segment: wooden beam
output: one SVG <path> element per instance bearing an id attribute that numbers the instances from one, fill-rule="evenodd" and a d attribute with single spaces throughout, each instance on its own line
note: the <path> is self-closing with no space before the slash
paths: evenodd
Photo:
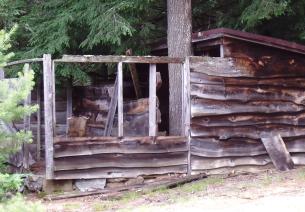
<path id="1" fill-rule="evenodd" d="M 118 70 L 117 74 L 118 80 L 118 137 L 122 137 L 123 135 L 123 64 L 124 63 L 120 62 L 118 64 Z"/>
<path id="2" fill-rule="evenodd" d="M 62 59 L 57 59 L 53 61 L 56 62 L 61 62 L 74 63 L 72 62 L 79 63 L 118 63 L 122 62 L 127 63 L 149 63 L 147 64 L 156 63 L 154 64 L 161 63 L 165 64 L 170 63 L 183 63 L 184 59 L 185 58 L 175 58 L 163 56 L 162 57 L 152 56 L 123 56 L 103 55 L 63 55 Z"/>
<path id="3" fill-rule="evenodd" d="M 117 76 L 114 84 L 114 88 L 110 104 L 110 108 L 108 112 L 107 117 L 106 123 L 105 125 L 104 136 L 110 136 L 112 131 L 113 124 L 116 110 L 118 101 L 118 76 Z"/>
<path id="4" fill-rule="evenodd" d="M 277 169 L 281 171 L 286 171 L 294 168 L 294 164 L 289 152 L 288 151 L 283 140 L 279 134 L 273 135 L 269 134 L 271 135 L 264 135 L 261 139 L 273 163 L 276 168 Z"/>
<path id="5" fill-rule="evenodd" d="M 156 64 L 150 64 L 149 71 L 149 136 L 156 136 L 157 132 L 156 113 L 156 98 L 157 100 L 156 93 Z"/>
<path id="6" fill-rule="evenodd" d="M 30 59 L 27 59 L 21 60 L 10 62 L 5 65 L 5 67 L 16 65 L 28 63 L 38 62 L 42 62 L 43 60 L 43 58 L 34 58 Z"/>
<path id="7" fill-rule="evenodd" d="M 53 179 L 54 174 L 53 170 L 54 166 L 53 155 L 54 130 L 55 126 L 54 125 L 53 115 L 54 111 L 53 99 L 55 94 L 53 91 L 55 86 L 53 81 L 54 75 L 53 77 L 54 73 L 52 70 L 52 64 L 51 55 L 49 54 L 44 54 L 43 57 L 43 69 L 44 91 L 44 111 L 45 133 L 45 152 L 46 174 L 46 179 Z"/>
<path id="8" fill-rule="evenodd" d="M 41 157 L 41 77 L 39 77 L 37 85 L 37 102 L 38 106 L 37 115 L 37 129 L 36 142 L 37 160 L 38 161 L 40 161 Z"/>
<path id="9" fill-rule="evenodd" d="M 29 168 L 29 145 L 27 143 L 23 143 L 23 168 L 26 170 L 30 169 Z M 24 126 L 25 127 L 23 127 L 25 131 L 30 131 L 31 129 L 31 123 L 30 125 L 31 120 L 31 116 L 30 115 L 25 117 L 24 118 L 23 122 Z M 24 101 L 24 106 L 29 106 L 31 103 L 31 92 Z M 30 71 L 30 67 L 29 64 L 25 64 L 24 68 L 24 72 L 28 72 Z"/>
<path id="10" fill-rule="evenodd" d="M 72 84 L 72 80 L 70 80 L 72 79 L 68 80 L 67 84 L 66 93 L 67 100 L 66 111 L 66 126 L 67 124 L 66 131 L 67 135 L 68 133 L 68 118 L 72 117 L 73 114 L 72 109 L 73 109 L 72 106 L 73 102 L 72 97 L 72 89 L 73 85 Z"/>

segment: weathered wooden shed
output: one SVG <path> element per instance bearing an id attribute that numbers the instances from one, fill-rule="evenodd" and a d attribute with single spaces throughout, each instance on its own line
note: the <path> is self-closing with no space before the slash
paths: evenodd
<path id="1" fill-rule="evenodd" d="M 44 77 L 44 108 L 46 175 L 49 180 L 70 179 L 111 178 L 133 178 L 139 176 L 149 177 L 167 174 L 193 174 L 197 173 L 224 174 L 232 171 L 237 172 L 265 170 L 274 166 L 283 171 L 298 165 L 305 165 L 305 94 L 305 46 L 282 40 L 254 34 L 227 29 L 217 29 L 193 34 L 194 56 L 185 58 L 166 58 L 166 45 L 161 45 L 152 51 L 156 56 L 137 57 L 133 56 L 88 56 L 66 55 L 59 59 L 52 60 L 51 55 L 46 55 L 38 61 L 43 61 Z M 117 63 L 117 79 L 109 99 L 110 108 L 106 115 L 105 132 L 99 136 L 85 135 L 85 137 L 72 137 L 56 134 L 55 72 L 57 63 Z M 156 74 L 159 70 L 163 76 L 169 63 L 180 64 L 183 75 L 182 86 L 183 111 L 181 113 L 184 128 L 182 135 L 172 136 L 158 136 L 157 110 L 162 101 L 160 97 L 157 105 Z M 147 107 L 146 114 L 148 130 L 147 135 L 124 135 L 124 118 L 129 107 L 123 107 L 123 78 L 124 64 L 147 64 L 146 68 L 138 70 L 149 73 L 149 97 L 145 100 Z M 117 135 L 106 134 L 108 127 L 112 125 L 117 107 Z M 71 112 L 71 106 L 68 99 L 67 114 Z M 163 77 L 163 84 L 167 83 Z"/>

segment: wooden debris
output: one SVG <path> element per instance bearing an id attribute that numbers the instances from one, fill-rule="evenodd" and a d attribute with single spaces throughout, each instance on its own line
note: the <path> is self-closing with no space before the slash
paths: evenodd
<path id="1" fill-rule="evenodd" d="M 81 137 L 85 136 L 86 132 L 86 128 L 88 119 L 87 117 L 72 117 L 68 118 L 68 136 L 71 137 Z"/>

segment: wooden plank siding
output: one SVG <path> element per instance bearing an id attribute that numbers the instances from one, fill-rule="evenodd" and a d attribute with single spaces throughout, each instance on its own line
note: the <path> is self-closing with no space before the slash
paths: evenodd
<path id="1" fill-rule="evenodd" d="M 190 91 L 191 95 L 191 161 L 193 174 L 203 172 L 208 174 L 223 173 L 228 173 L 233 170 L 261 170 L 272 165 L 272 161 L 260 138 L 270 134 L 281 135 L 292 160 L 295 165 L 304 165 L 305 160 L 305 111 L 304 105 L 305 61 L 303 57 L 294 53 L 281 52 L 279 55 L 275 50 L 257 47 L 257 46 L 225 39 L 224 44 L 224 58 L 191 57 Z"/>
<path id="2" fill-rule="evenodd" d="M 140 175 L 151 175 L 177 173 L 187 173 L 187 157 L 188 151 L 186 138 L 179 136 L 168 136 L 166 137 L 132 137 L 128 138 L 104 137 L 76 138 L 56 138 L 54 146 L 54 179 L 100 178 L 132 177 L 136 177 Z"/>

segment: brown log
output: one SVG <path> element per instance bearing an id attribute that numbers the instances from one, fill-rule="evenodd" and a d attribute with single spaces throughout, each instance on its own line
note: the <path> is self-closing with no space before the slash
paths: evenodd
<path id="1" fill-rule="evenodd" d="M 125 142 L 121 143 L 115 142 L 99 143 L 90 143 L 84 142 L 86 143 L 79 143 L 75 145 L 71 144 L 65 145 L 55 145 L 54 149 L 54 158 L 57 158 L 71 156 L 79 156 L 86 155 L 105 154 L 113 153 L 130 154 L 135 154 L 144 153 L 155 154 L 175 152 L 187 152 L 188 149 L 186 143 L 174 144 L 167 144 L 169 145 L 161 144 L 140 144 L 136 142 Z"/>
<path id="2" fill-rule="evenodd" d="M 236 157 L 232 157 L 216 158 L 218 159 L 212 158 L 205 158 L 196 156 L 192 156 L 191 161 L 192 159 L 192 170 L 213 169 L 225 167 L 233 167 L 245 165 L 250 166 L 250 165 L 257 166 L 264 166 L 268 164 L 271 164 L 272 162 L 269 156 L 267 154 L 265 155 L 256 156 Z"/>
<path id="3" fill-rule="evenodd" d="M 287 114 L 237 114 L 223 115 L 219 115 L 199 117 L 192 118 L 192 123 L 197 125 L 206 126 L 204 127 L 221 126 L 251 126 L 267 124 L 284 124 L 298 126 L 304 126 L 305 124 L 305 113 L 289 114 L 285 113 Z"/>
<path id="4" fill-rule="evenodd" d="M 202 98 L 221 100 L 238 100 L 242 102 L 257 100 L 270 100 L 268 101 L 277 100 L 288 101 L 296 103 L 301 104 L 305 103 L 305 97 L 303 94 L 304 91 L 300 89 L 296 89 L 284 88 L 280 90 L 276 88 L 272 88 L 268 87 L 264 88 L 263 87 L 259 88 L 254 88 L 235 86 L 206 85 L 202 84 L 191 84 L 191 94 L 193 97 Z"/>
<path id="5" fill-rule="evenodd" d="M 281 88 L 285 87 L 296 88 L 305 88 L 305 77 L 274 77 L 270 76 L 265 78 L 249 78 L 245 77 L 241 78 L 223 77 L 211 76 L 203 73 L 195 72 L 191 72 L 191 83 L 199 84 L 218 85 L 235 85 L 251 87 L 268 86 L 272 86 Z"/>
<path id="6" fill-rule="evenodd" d="M 85 179 L 106 178 L 121 178 L 119 177 L 128 178 L 132 178 L 143 175 L 166 174 L 176 173 L 179 174 L 183 174 L 187 172 L 187 165 L 180 165 L 178 166 L 163 167 L 155 168 L 103 168 L 87 169 L 83 170 L 79 170 L 59 171 L 55 172 L 55 179 Z"/>
<path id="7" fill-rule="evenodd" d="M 54 162 L 55 163 L 54 168 L 55 171 L 70 170 L 87 169 L 94 168 L 117 167 L 123 168 L 148 167 L 164 167 L 182 165 L 187 165 L 187 156 L 185 152 L 179 153 L 180 152 L 176 153 L 151 154 L 104 154 L 88 156 L 71 157 L 59 158 L 55 159 Z"/>
<path id="8" fill-rule="evenodd" d="M 204 116 L 213 115 L 230 114 L 237 113 L 267 113 L 290 112 L 299 112 L 305 109 L 305 106 L 295 104 L 295 103 L 276 100 L 272 101 L 250 101 L 246 103 L 243 103 L 239 101 L 224 101 L 220 100 L 202 99 L 192 99 L 191 105 L 191 109 L 192 117 Z"/>
<path id="9" fill-rule="evenodd" d="M 246 139 L 240 138 L 230 139 L 226 141 L 222 141 L 215 138 L 192 138 L 191 143 L 191 154 L 194 155 L 204 157 L 225 157 L 248 156 L 254 156 L 268 154 L 264 146 L 260 140 L 256 140 Z M 287 148 L 290 153 L 301 153 L 305 152 L 305 137 L 298 137 L 294 138 L 285 138 L 285 144 Z"/>
<path id="10" fill-rule="evenodd" d="M 284 137 L 288 137 L 299 136 L 305 135 L 305 127 L 297 126 L 285 125 L 275 124 L 271 124 L 251 126 L 226 127 L 206 127 L 194 124 L 191 124 L 191 135 L 194 137 L 218 137 L 222 139 L 226 139 L 234 137 L 238 137 L 256 139 L 260 138 L 261 134 L 272 133 L 276 134 L 276 133 L 280 134 Z"/>
<path id="11" fill-rule="evenodd" d="M 272 135 L 273 134 L 269 134 L 268 135 L 264 135 L 261 139 L 274 165 L 278 170 L 282 171 L 286 171 L 290 170 L 294 168 L 294 164 L 292 160 L 291 156 L 285 145 L 285 144 L 280 134 Z"/>
<path id="12" fill-rule="evenodd" d="M 266 171 L 274 169 L 274 165 L 272 164 L 268 164 L 264 166 L 245 165 L 233 167 L 222 167 L 220 168 L 207 170 L 207 169 L 198 170 L 194 170 L 193 169 L 192 174 L 198 174 L 203 173 L 207 175 L 207 176 L 214 175 L 236 175 L 240 174 L 257 173 L 266 172 Z"/>

